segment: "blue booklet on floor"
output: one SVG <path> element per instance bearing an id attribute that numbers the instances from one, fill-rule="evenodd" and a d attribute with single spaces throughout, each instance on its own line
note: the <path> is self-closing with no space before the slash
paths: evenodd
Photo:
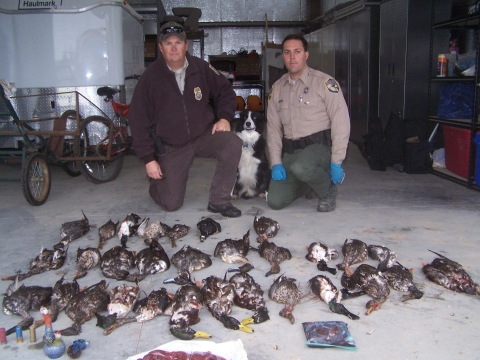
<path id="1" fill-rule="evenodd" d="M 351 350 L 355 350 L 357 349 L 354 341 L 348 329 L 348 325 L 344 322 L 338 321 L 328 321 L 324 322 L 308 322 L 302 323 L 307 340 L 306 345 L 310 347 L 327 348 L 336 347 Z"/>

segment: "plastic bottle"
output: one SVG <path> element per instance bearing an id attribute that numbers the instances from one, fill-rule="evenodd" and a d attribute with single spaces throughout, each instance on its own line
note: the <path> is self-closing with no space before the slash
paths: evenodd
<path id="1" fill-rule="evenodd" d="M 447 76 L 448 59 L 446 58 L 445 54 L 440 54 L 438 55 L 437 68 L 437 77 L 443 77 Z"/>

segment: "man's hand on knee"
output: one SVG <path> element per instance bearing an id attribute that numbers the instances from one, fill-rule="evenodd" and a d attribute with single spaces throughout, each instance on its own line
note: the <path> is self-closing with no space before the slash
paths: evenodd
<path id="1" fill-rule="evenodd" d="M 272 168 L 272 179 L 276 181 L 286 180 L 286 171 L 283 165 L 281 164 L 274 164 Z"/>
<path id="2" fill-rule="evenodd" d="M 163 174 L 161 170 L 160 166 L 157 161 L 153 160 L 145 165 L 147 174 L 148 176 L 149 177 L 153 179 L 161 179 L 163 178 Z"/>
<path id="3" fill-rule="evenodd" d="M 343 182 L 345 175 L 344 170 L 343 172 L 342 164 L 339 164 L 331 163 L 330 172 L 330 174 L 333 184 L 338 184 Z"/>

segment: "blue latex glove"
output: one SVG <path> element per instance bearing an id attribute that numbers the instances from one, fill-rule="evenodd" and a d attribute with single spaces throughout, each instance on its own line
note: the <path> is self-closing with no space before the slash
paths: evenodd
<path id="1" fill-rule="evenodd" d="M 272 173 L 271 175 L 273 180 L 279 181 L 280 180 L 286 180 L 286 171 L 283 165 L 281 164 L 275 164 L 272 168 Z"/>
<path id="2" fill-rule="evenodd" d="M 342 168 L 342 165 L 340 164 L 331 163 L 330 170 L 330 175 L 333 183 L 336 184 L 342 183 L 345 176 L 345 174 Z"/>

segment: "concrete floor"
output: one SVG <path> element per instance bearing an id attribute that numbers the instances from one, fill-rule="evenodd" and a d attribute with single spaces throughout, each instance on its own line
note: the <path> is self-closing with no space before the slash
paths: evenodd
<path id="1" fill-rule="evenodd" d="M 461 263 L 474 280 L 480 281 L 479 249 L 480 193 L 432 175 L 408 175 L 389 168 L 386 172 L 372 172 L 356 147 L 351 145 L 344 165 L 347 179 L 339 186 L 336 212 L 323 214 L 316 211 L 317 200 L 300 199 L 284 210 L 272 211 L 262 199 L 235 201 L 243 214 L 241 218 L 229 219 L 207 212 L 208 191 L 215 164 L 210 160 L 196 160 L 192 166 L 184 208 L 174 213 L 165 213 L 149 198 L 143 165 L 129 155 L 117 180 L 103 185 L 92 184 L 83 177 L 71 178 L 59 168 L 52 167 L 52 186 L 49 198 L 43 206 L 33 207 L 24 200 L 20 185 L 20 165 L 0 165 L 0 206 L 1 250 L 0 275 L 9 275 L 20 269 L 26 271 L 29 261 L 39 253 L 41 247 L 52 248 L 60 239 L 59 232 L 62 223 L 80 219 L 82 210 L 96 228 L 70 244 L 67 260 L 63 268 L 31 277 L 22 281 L 26 285 L 52 286 L 67 270 L 66 279 L 71 280 L 75 271 L 76 248 L 98 245 L 98 228 L 108 220 L 121 221 L 130 212 L 171 225 L 179 223 L 190 225 L 192 229 L 173 250 L 165 239 L 161 242 L 170 257 L 186 243 L 212 255 L 218 241 L 228 238 L 240 239 L 249 229 L 253 232 L 253 219 L 256 213 L 276 219 L 282 227 L 273 241 L 280 246 L 288 247 L 294 256 L 281 264 L 281 272 L 296 279 L 305 296 L 293 312 L 296 320 L 294 326 L 277 314 L 284 307 L 266 298 L 271 320 L 254 326 L 255 334 L 249 334 L 225 329 L 205 308 L 200 312 L 201 322 L 192 327 L 212 334 L 211 340 L 218 343 L 241 339 L 249 359 L 310 359 L 321 356 L 325 359 L 458 359 L 480 359 L 480 316 L 477 311 L 480 298 L 450 291 L 428 281 L 421 272 L 422 263 L 429 263 L 436 257 L 426 249 L 437 251 Z M 366 296 L 345 301 L 344 306 L 361 317 L 357 322 L 330 312 L 327 305 L 314 297 L 309 290 L 307 281 L 318 273 L 316 265 L 305 260 L 306 248 L 312 241 L 321 241 L 340 251 L 345 238 L 357 238 L 369 244 L 385 245 L 396 252 L 401 263 L 414 270 L 414 280 L 425 294 L 423 299 L 400 302 L 402 294 L 393 290 L 379 311 L 365 316 Z M 135 323 L 123 326 L 105 337 L 94 319 L 82 326 L 83 332 L 79 337 L 64 337 L 67 346 L 80 337 L 92 342 L 82 355 L 88 359 L 124 359 L 177 339 L 169 333 L 168 317 L 162 316 L 143 324 Z M 315 349 L 306 347 L 302 321 L 345 321 L 359 349 L 352 351 L 337 349 Z M 42 327 L 37 332 L 38 344 L 30 344 L 28 331 L 24 332 L 24 343 L 16 344 L 15 335 L 9 335 L 8 344 L 0 347 L 0 358 L 44 359 L 41 347 Z M 250 273 L 267 293 L 276 276 L 264 277 L 270 265 L 255 252 L 248 255 L 255 268 Z M 221 223 L 222 232 L 200 243 L 195 224 L 207 214 Z M 177 291 L 178 285 L 163 285 L 163 280 L 177 274 L 173 265 L 167 272 L 148 277 L 139 284 L 145 293 L 164 286 L 171 292 Z M 195 279 L 200 280 L 212 275 L 223 276 L 229 265 L 213 257 L 213 267 L 192 273 Z M 104 278 L 98 267 L 78 281 L 82 287 L 91 285 Z M 19 317 L 0 314 L 0 327 L 10 328 L 20 321 Z M 132 237 L 128 243 L 130 249 L 138 251 L 144 247 L 142 238 Z M 63 329 L 72 323 L 62 312 L 53 329 Z M 235 307 L 232 316 L 242 319 L 250 316 L 251 312 Z M 105 251 L 118 244 L 118 238 L 107 241 Z M 325 273 L 340 287 L 340 272 L 335 276 Z M 3 280 L 0 284 L 0 292 L 4 292 L 10 283 Z M 121 283 L 107 278 L 110 289 Z M 37 319 L 41 318 L 40 312 L 30 312 Z M 341 262 L 341 257 L 332 264 Z"/>

